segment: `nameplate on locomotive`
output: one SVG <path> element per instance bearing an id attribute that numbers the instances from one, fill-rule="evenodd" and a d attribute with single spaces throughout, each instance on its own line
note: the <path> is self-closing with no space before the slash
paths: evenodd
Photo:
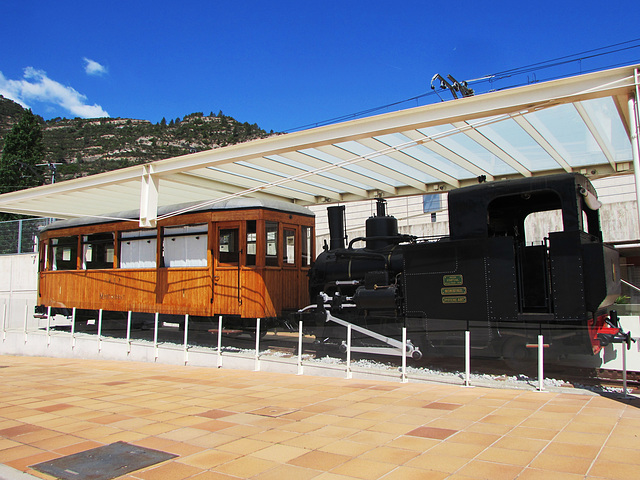
<path id="1" fill-rule="evenodd" d="M 444 275 L 443 278 L 443 285 L 446 286 L 459 286 L 463 285 L 463 278 L 462 274 L 450 274 L 448 275 Z"/>
<path id="2" fill-rule="evenodd" d="M 441 289 L 441 295 L 466 295 L 467 293 L 467 288 L 465 287 L 444 287 L 442 288 Z"/>
<path id="3" fill-rule="evenodd" d="M 467 301 L 467 297 L 465 296 L 445 296 L 443 297 L 442 298 L 442 303 L 445 304 L 457 304 L 466 303 Z"/>

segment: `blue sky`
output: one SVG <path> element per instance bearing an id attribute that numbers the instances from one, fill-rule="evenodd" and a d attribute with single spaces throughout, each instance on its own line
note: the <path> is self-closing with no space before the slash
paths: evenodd
<path id="1" fill-rule="evenodd" d="M 144 119 L 156 122 L 196 112 L 223 112 L 243 122 L 255 123 L 267 130 L 284 131 L 388 104 L 429 92 L 433 74 L 451 75 L 462 81 L 632 40 L 627 50 L 490 82 L 471 83 L 478 93 L 531 81 L 621 64 L 640 63 L 640 9 L 631 2 L 616 5 L 592 1 L 481 2 L 365 1 L 198 1 L 60 1 L 4 0 L 0 20 L 0 94 L 23 103 L 44 118 L 109 116 Z M 432 95 L 391 108 L 403 108 L 439 101 Z M 452 97 L 443 91 L 444 100 Z"/>

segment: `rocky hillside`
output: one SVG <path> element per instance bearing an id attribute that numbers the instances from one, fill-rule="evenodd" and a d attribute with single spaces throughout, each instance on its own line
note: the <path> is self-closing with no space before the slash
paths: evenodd
<path id="1" fill-rule="evenodd" d="M 70 119 L 56 118 L 42 122 L 47 162 L 58 163 L 56 180 L 63 180 L 185 154 L 252 140 L 270 135 L 255 124 L 243 123 L 221 113 L 205 115 L 198 112 L 168 122 L 164 119 L 156 124 L 143 120 L 120 118 L 82 119 Z M 21 117 L 23 109 L 19 104 L 0 96 L 0 149 L 5 135 Z"/>

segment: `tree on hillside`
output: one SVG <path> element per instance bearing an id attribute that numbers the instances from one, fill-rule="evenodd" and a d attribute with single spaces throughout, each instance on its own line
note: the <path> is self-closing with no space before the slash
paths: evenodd
<path id="1" fill-rule="evenodd" d="M 45 152 L 42 130 L 37 118 L 30 110 L 26 110 L 19 121 L 6 136 L 4 146 L 0 160 L 0 193 L 6 193 L 40 185 L 44 182 L 44 169 L 37 165 L 44 162 Z M 18 218 L 14 215 L 0 214 L 0 220 Z"/>

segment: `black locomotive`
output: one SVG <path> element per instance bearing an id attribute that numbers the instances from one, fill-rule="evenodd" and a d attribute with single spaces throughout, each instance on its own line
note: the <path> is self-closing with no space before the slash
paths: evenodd
<path id="1" fill-rule="evenodd" d="M 470 331 L 471 347 L 474 351 L 518 361 L 531 357 L 538 335 L 543 334 L 551 354 L 595 353 L 611 342 L 629 342 L 629 335 L 620 330 L 615 312 L 608 310 L 620 294 L 620 272 L 618 251 L 603 243 L 598 209 L 600 204 L 590 180 L 579 174 L 558 175 L 483 183 L 451 191 L 448 197 L 450 236 L 442 238 L 418 238 L 398 233 L 397 219 L 387 215 L 384 200 L 378 200 L 377 214 L 366 221 L 366 236 L 345 243 L 344 207 L 329 207 L 330 243 L 319 256 L 310 272 L 310 298 L 317 302 L 301 311 L 300 317 L 324 345 L 345 345 L 345 327 L 352 328 L 353 350 L 400 355 L 403 349 L 416 360 L 432 349 L 459 348 L 464 342 L 464 331 Z M 548 233 L 540 243 L 527 245 L 525 241 L 525 219 L 529 214 L 556 210 L 561 213 L 562 229 Z M 401 341 L 402 326 L 407 328 L 407 341 Z"/>

